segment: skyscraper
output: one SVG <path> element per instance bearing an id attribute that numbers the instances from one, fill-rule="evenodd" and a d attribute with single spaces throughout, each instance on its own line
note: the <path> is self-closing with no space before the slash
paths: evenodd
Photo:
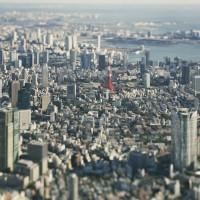
<path id="1" fill-rule="evenodd" d="M 31 88 L 30 83 L 26 83 L 25 86 L 26 87 L 24 87 L 20 90 L 18 92 L 18 108 L 21 109 L 30 109 L 30 105 L 31 107 L 30 103 L 31 99 L 30 88 Z"/>
<path id="2" fill-rule="evenodd" d="M 41 41 L 41 29 L 39 27 L 37 30 L 37 38 L 40 43 Z"/>
<path id="3" fill-rule="evenodd" d="M 146 87 L 146 89 L 150 88 L 150 74 L 149 73 L 145 73 L 143 77 L 143 83 L 145 89 Z"/>
<path id="4" fill-rule="evenodd" d="M 127 68 L 128 60 L 128 55 L 125 53 L 124 52 L 123 59 L 123 64 L 124 68 Z"/>
<path id="5" fill-rule="evenodd" d="M 142 78 L 143 76 L 144 75 L 146 71 L 146 69 L 145 65 L 146 67 L 145 63 L 141 62 L 143 63 L 140 63 L 140 73 Z"/>
<path id="6" fill-rule="evenodd" d="M 47 44 L 51 46 L 53 46 L 54 38 L 53 39 L 53 34 L 49 33 L 47 35 Z"/>
<path id="7" fill-rule="evenodd" d="M 11 103 L 13 108 L 15 108 L 17 106 L 18 100 L 18 92 L 20 88 L 20 84 L 19 81 L 14 81 L 12 82 L 11 93 Z"/>
<path id="8" fill-rule="evenodd" d="M 0 109 L 0 171 L 4 171 L 8 169 L 11 170 L 13 170 L 13 165 L 15 161 L 16 163 L 18 156 L 18 150 L 19 130 L 19 113 L 17 109 L 11 109 L 5 108 L 7 109 Z"/>
<path id="9" fill-rule="evenodd" d="M 13 159 L 15 163 L 18 159 L 19 145 L 19 112 L 17 108 L 16 108 L 12 110 L 13 112 Z"/>
<path id="10" fill-rule="evenodd" d="M 47 63 L 48 65 L 49 59 L 49 53 L 50 52 L 47 51 L 43 52 L 43 63 Z"/>
<path id="11" fill-rule="evenodd" d="M 67 51 L 70 51 L 72 49 L 73 43 L 72 45 L 73 41 L 72 36 L 71 35 L 67 35 L 65 38 L 65 47 Z"/>
<path id="12" fill-rule="evenodd" d="M 97 51 L 100 52 L 101 50 L 101 35 L 98 35 L 98 44 Z"/>
<path id="13" fill-rule="evenodd" d="M 200 75 L 196 76 L 193 76 L 192 83 L 192 87 L 196 96 L 197 93 L 200 93 Z"/>
<path id="14" fill-rule="evenodd" d="M 146 66 L 148 66 L 146 67 L 150 66 L 150 51 L 149 50 L 145 50 Z"/>
<path id="15" fill-rule="evenodd" d="M 29 159 L 30 159 L 38 164 L 40 168 L 40 174 L 43 174 L 47 172 L 48 168 L 48 144 L 44 142 L 34 141 L 35 140 L 31 141 L 28 145 L 28 155 Z"/>
<path id="16" fill-rule="evenodd" d="M 39 63 L 39 58 L 40 54 L 37 50 L 35 53 L 34 51 L 34 64 L 38 65 Z"/>
<path id="17" fill-rule="evenodd" d="M 99 66 L 99 71 L 105 70 L 106 68 L 106 56 L 104 55 L 99 55 L 99 64 L 98 62 Z"/>
<path id="18" fill-rule="evenodd" d="M 197 111 L 193 111 L 186 108 L 181 108 L 176 111 L 172 111 L 172 147 L 171 154 L 172 162 L 174 165 L 175 169 L 182 171 L 185 168 L 190 167 L 194 167 L 195 165 L 197 153 L 196 154 L 197 148 Z"/>
<path id="19" fill-rule="evenodd" d="M 77 47 L 77 35 L 75 33 L 72 37 L 72 48 L 76 49 Z"/>
<path id="20" fill-rule="evenodd" d="M 69 200 L 78 200 L 78 178 L 76 174 L 71 174 L 69 180 Z"/>
<path id="21" fill-rule="evenodd" d="M 190 83 L 190 67 L 188 66 L 183 66 L 182 69 L 182 83 L 185 84 L 185 85 Z"/>
<path id="22" fill-rule="evenodd" d="M 2 78 L 0 76 L 0 98 L 2 98 L 2 86 L 3 88 Z M 1 103 L 1 102 L 0 101 L 0 103 Z"/>
<path id="23" fill-rule="evenodd" d="M 72 66 L 76 64 L 77 54 L 77 50 L 75 49 L 71 49 L 70 52 L 70 66 Z"/>
<path id="24" fill-rule="evenodd" d="M 91 54 L 87 52 L 88 53 L 85 53 L 81 54 L 81 67 L 84 69 L 90 69 L 92 65 L 91 61 L 92 57 L 92 55 Z"/>
<path id="25" fill-rule="evenodd" d="M 38 85 L 38 77 L 36 73 L 33 73 L 32 76 L 32 87 L 34 87 Z"/>
<path id="26" fill-rule="evenodd" d="M 28 80 L 28 70 L 25 68 L 23 68 L 22 72 L 21 76 L 22 74 L 22 79 L 26 80 L 25 81 L 25 84 Z"/>
<path id="27" fill-rule="evenodd" d="M 42 85 L 44 88 L 48 87 L 48 65 L 47 64 L 43 64 L 42 71 Z"/>
<path id="28" fill-rule="evenodd" d="M 0 49 L 0 65 L 3 65 L 4 63 L 4 53 L 3 49 Z"/>
<path id="29" fill-rule="evenodd" d="M 67 88 L 67 98 L 70 99 L 75 99 L 76 97 L 76 84 L 72 84 L 74 85 L 68 85 Z"/>

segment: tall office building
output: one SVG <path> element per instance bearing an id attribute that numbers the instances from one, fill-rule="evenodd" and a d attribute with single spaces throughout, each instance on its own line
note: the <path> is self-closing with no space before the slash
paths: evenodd
<path id="1" fill-rule="evenodd" d="M 47 50 L 48 51 L 44 51 L 43 54 L 43 63 L 47 63 L 48 65 L 49 59 L 49 51 Z"/>
<path id="2" fill-rule="evenodd" d="M 71 174 L 69 178 L 69 200 L 77 200 L 79 199 L 78 195 L 79 197 L 78 192 L 78 178 L 76 174 Z"/>
<path id="3" fill-rule="evenodd" d="M 17 60 L 17 54 L 16 50 L 11 50 L 10 53 L 10 61 L 12 62 Z"/>
<path id="4" fill-rule="evenodd" d="M 2 89 L 3 85 L 2 78 L 0 76 L 0 100 L 2 97 Z M 1 102 L 0 101 L 0 103 L 1 103 Z"/>
<path id="5" fill-rule="evenodd" d="M 33 73 L 32 76 L 32 87 L 36 87 L 38 84 L 38 77 L 36 73 Z"/>
<path id="6" fill-rule="evenodd" d="M 76 65 L 77 55 L 77 50 L 75 49 L 71 49 L 70 52 L 70 66 Z"/>
<path id="7" fill-rule="evenodd" d="M 106 56 L 104 55 L 99 55 L 98 64 L 99 65 L 98 70 L 101 71 L 106 69 Z"/>
<path id="8" fill-rule="evenodd" d="M 92 65 L 91 61 L 92 59 L 92 55 L 89 53 L 85 53 L 81 54 L 81 67 L 84 69 L 90 69 Z"/>
<path id="9" fill-rule="evenodd" d="M 29 159 L 38 164 L 40 169 L 40 174 L 45 174 L 48 170 L 48 144 L 44 142 L 34 141 L 35 140 L 31 141 L 28 145 L 28 155 Z"/>
<path id="10" fill-rule="evenodd" d="M 12 81 L 11 94 L 11 103 L 13 108 L 15 108 L 17 106 L 18 100 L 18 92 L 20 88 L 20 84 L 19 81 Z"/>
<path id="11" fill-rule="evenodd" d="M 145 89 L 146 87 L 146 89 L 150 88 L 150 74 L 149 73 L 145 73 L 143 77 L 143 83 Z"/>
<path id="12" fill-rule="evenodd" d="M 15 163 L 18 159 L 19 145 L 19 112 L 17 108 L 16 108 L 12 110 L 13 114 L 13 159 Z"/>
<path id="13" fill-rule="evenodd" d="M 140 72 L 142 78 L 146 72 L 146 64 L 142 62 L 141 64 L 140 62 Z"/>
<path id="14" fill-rule="evenodd" d="M 98 44 L 97 51 L 100 52 L 101 50 L 101 35 L 98 35 Z"/>
<path id="15" fill-rule="evenodd" d="M 19 54 L 18 59 L 22 61 L 22 66 L 25 68 L 29 68 L 34 67 L 34 54 L 32 53 L 30 53 L 26 55 L 20 55 Z"/>
<path id="16" fill-rule="evenodd" d="M 37 38 L 40 43 L 41 41 L 41 29 L 39 27 L 37 30 Z"/>
<path id="17" fill-rule="evenodd" d="M 45 45 L 46 45 L 46 35 L 44 35 L 46 34 L 42 35 L 42 44 Z"/>
<path id="18" fill-rule="evenodd" d="M 77 35 L 75 33 L 72 37 L 72 48 L 76 49 L 78 45 L 77 44 Z"/>
<path id="19" fill-rule="evenodd" d="M 18 105 L 17 103 L 18 109 L 30 109 L 31 105 L 30 103 L 31 99 L 31 95 L 30 91 L 31 87 L 31 83 L 26 83 L 24 87 L 20 90 L 18 92 Z"/>
<path id="20" fill-rule="evenodd" d="M 181 108 L 177 110 L 179 111 L 172 111 L 172 139 L 171 154 L 172 162 L 175 168 L 176 169 L 181 171 L 185 168 L 190 167 L 194 167 L 195 165 L 197 154 L 197 111 L 192 111 L 186 108 Z"/>
<path id="21" fill-rule="evenodd" d="M 34 51 L 34 64 L 39 65 L 39 62 L 40 54 L 37 50 L 35 53 Z"/>
<path id="22" fill-rule="evenodd" d="M 67 98 L 70 99 L 75 99 L 76 97 L 76 84 L 72 84 L 74 85 L 68 85 L 67 88 Z"/>
<path id="23" fill-rule="evenodd" d="M 13 158 L 13 124 L 12 122 L 13 116 L 12 110 L 2 109 L 0 111 L 0 150 L 0 171 L 4 171 L 8 169 L 12 170 L 13 168 L 14 159 Z"/>
<path id="24" fill-rule="evenodd" d="M 0 65 L 3 65 L 4 63 L 4 50 L 2 49 L 0 49 Z"/>
<path id="25" fill-rule="evenodd" d="M 124 68 L 127 68 L 128 62 L 128 55 L 125 53 L 124 52 L 123 59 L 123 64 Z"/>
<path id="26" fill-rule="evenodd" d="M 182 83 L 185 84 L 185 85 L 190 83 L 190 67 L 188 66 L 183 66 L 182 69 Z"/>
<path id="27" fill-rule="evenodd" d="M 195 95 L 199 93 L 200 93 L 200 75 L 196 76 L 193 76 L 192 81 L 192 87 L 194 91 Z"/>
<path id="28" fill-rule="evenodd" d="M 54 40 L 53 35 L 54 34 L 48 33 L 47 36 L 47 44 L 51 46 L 52 48 Z"/>
<path id="29" fill-rule="evenodd" d="M 22 73 L 22 80 L 23 78 L 25 80 L 25 84 L 28 80 L 28 70 L 25 68 L 23 68 Z"/>
<path id="30" fill-rule="evenodd" d="M 71 35 L 67 35 L 65 38 L 65 47 L 67 51 L 70 51 L 72 49 L 73 43 L 72 45 L 73 41 L 72 36 Z"/>
<path id="31" fill-rule="evenodd" d="M 12 34 L 12 39 L 13 41 L 17 41 L 18 37 L 17 32 L 15 30 Z"/>
<path id="32" fill-rule="evenodd" d="M 43 64 L 42 69 L 42 85 L 44 88 L 48 87 L 49 82 L 48 81 L 48 77 L 49 79 L 48 75 L 49 77 L 48 72 L 48 65 L 47 64 Z"/>
<path id="33" fill-rule="evenodd" d="M 16 162 L 18 157 L 18 150 L 19 130 L 19 112 L 15 109 L 8 108 L 4 109 L 0 109 L 0 171 L 11 170 L 12 172 L 14 162 Z"/>
<path id="34" fill-rule="evenodd" d="M 145 53 L 146 65 L 148 68 L 150 65 L 150 51 L 149 50 L 145 50 Z"/>

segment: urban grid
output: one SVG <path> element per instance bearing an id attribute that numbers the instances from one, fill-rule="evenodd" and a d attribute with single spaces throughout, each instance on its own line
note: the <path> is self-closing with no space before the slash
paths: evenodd
<path id="1" fill-rule="evenodd" d="M 99 14 L 84 13 L 32 12 L 8 11 L 0 15 L 0 189 L 0 200 L 141 200 L 200 200 L 200 136 L 199 132 L 200 66 L 200 62 L 186 60 L 174 54 L 173 59 L 163 54 L 163 60 L 157 61 L 151 58 L 151 49 L 147 48 L 148 44 L 163 45 L 175 45 L 179 43 L 200 43 L 200 30 L 187 30 L 180 32 L 166 32 L 161 34 L 150 31 L 137 31 L 130 28 L 128 23 L 116 24 L 86 22 L 100 18 Z M 119 43 L 132 43 L 133 48 L 117 47 Z M 140 59 L 131 60 L 135 55 L 140 55 Z M 84 19 L 85 23 L 78 21 Z"/>

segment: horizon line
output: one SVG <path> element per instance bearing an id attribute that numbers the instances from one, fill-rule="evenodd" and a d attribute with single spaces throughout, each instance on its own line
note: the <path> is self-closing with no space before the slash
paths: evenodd
<path id="1" fill-rule="evenodd" d="M 2 6 L 2 4 L 5 5 L 48 5 L 46 4 L 51 5 L 78 5 L 76 4 L 83 5 L 112 5 L 114 4 L 109 2 L 107 3 L 98 3 L 100 2 L 94 3 L 80 3 L 76 2 L 72 3 L 52 3 L 54 2 L 46 3 L 41 3 L 37 2 L 33 3 L 20 2 L 9 3 L 7 2 L 4 2 L 0 3 Z M 200 5 L 200 1 L 199 3 L 180 3 L 174 2 L 176 3 L 117 3 L 114 5 L 118 4 L 116 5 L 181 5 L 185 6 L 196 5 Z"/>

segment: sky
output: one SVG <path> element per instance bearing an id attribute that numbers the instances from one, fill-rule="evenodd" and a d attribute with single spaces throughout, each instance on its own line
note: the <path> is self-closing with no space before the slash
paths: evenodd
<path id="1" fill-rule="evenodd" d="M 23 3 L 30 4 L 28 3 L 35 4 L 47 4 L 45 3 L 52 4 L 75 4 L 73 3 L 80 4 L 200 4 L 200 0 L 0 0 L 0 3 Z"/>

